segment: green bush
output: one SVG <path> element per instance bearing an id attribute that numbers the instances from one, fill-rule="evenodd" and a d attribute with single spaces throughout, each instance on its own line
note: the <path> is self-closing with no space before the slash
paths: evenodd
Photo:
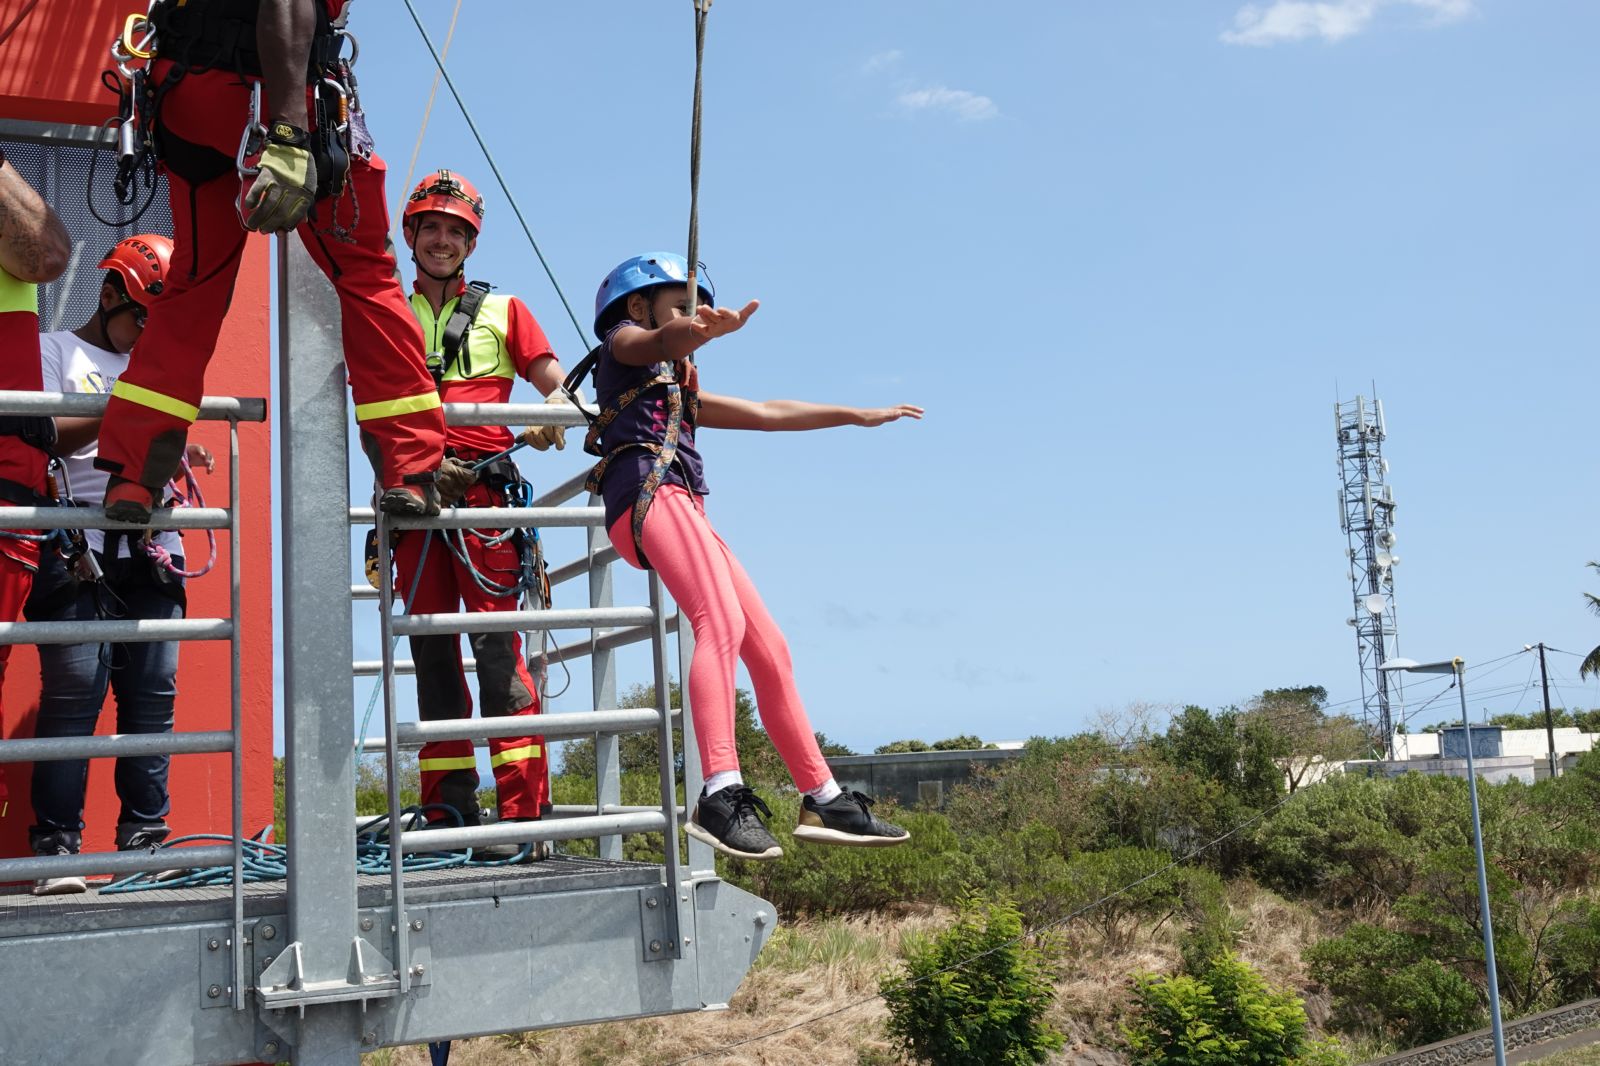
<path id="1" fill-rule="evenodd" d="M 1006 900 L 987 902 L 973 896 L 965 901 L 955 926 L 928 940 L 914 939 L 907 943 L 905 972 L 884 978 L 880 989 L 890 1011 L 888 1026 L 891 1037 L 908 1053 L 935 1066 L 1017 1066 L 1044 1061 L 1066 1041 L 1042 1019 L 1053 997 L 1040 948 L 1024 941 L 1021 914 Z"/>
<path id="2" fill-rule="evenodd" d="M 1460 973 L 1437 962 L 1426 939 L 1406 932 L 1383 929 L 1366 923 L 1356 923 L 1342 935 L 1314 945 L 1305 953 L 1311 976 L 1327 988 L 1333 997 L 1332 1024 L 1342 1031 L 1352 1033 L 1377 1032 L 1393 1038 L 1406 1047 L 1439 1041 L 1479 1027 L 1485 1015 L 1478 990 Z"/>
<path id="3" fill-rule="evenodd" d="M 911 902 L 952 903 L 975 878 L 975 867 L 943 816 L 932 813 L 902 811 L 881 813 L 909 830 L 911 842 L 893 848 L 861 848 L 820 846 L 796 841 L 791 835 L 801 805 L 798 794 L 779 797 L 766 796 L 774 814 L 768 826 L 784 849 L 784 856 L 774 861 L 739 862 L 717 854 L 718 871 L 725 879 L 772 902 L 784 915 L 821 915 L 863 912 Z"/>
<path id="4" fill-rule="evenodd" d="M 1075 920 L 1099 932 L 1105 950 L 1112 952 L 1127 950 L 1143 917 L 1173 913 L 1181 903 L 1180 876 L 1167 853 L 1132 847 L 1122 847 L 1076 855 L 1067 864 L 1059 889 L 1062 913 L 1078 915 Z"/>
<path id="5" fill-rule="evenodd" d="M 1423 859 L 1438 848 L 1471 845 L 1465 781 L 1412 773 L 1390 780 L 1343 774 L 1303 791 L 1270 818 L 1256 835 L 1258 850 L 1254 865 L 1263 883 L 1287 894 L 1315 894 L 1331 905 L 1389 904 L 1413 889 Z"/>
<path id="6" fill-rule="evenodd" d="M 1301 1002 L 1291 993 L 1272 989 L 1249 965 L 1228 953 L 1216 959 L 1203 975 L 1146 976 L 1135 979 L 1136 1013 L 1125 1035 L 1134 1066 L 1305 1066 L 1339 1060 L 1336 1048 L 1309 1041 L 1306 1016 Z"/>
<path id="7" fill-rule="evenodd" d="M 962 843 L 976 868 L 976 884 L 1013 900 L 1031 925 L 1057 920 L 1067 912 L 1064 890 L 1067 868 L 1060 837 L 1054 829 L 1040 822 L 1030 822 L 1019 829 L 998 829 L 990 833 L 968 835 Z"/>
<path id="8" fill-rule="evenodd" d="M 1185 923 L 1178 945 L 1185 972 L 1194 975 L 1205 973 L 1216 960 L 1232 952 L 1237 945 L 1242 931 L 1242 923 L 1234 917 L 1228 903 L 1226 884 L 1218 874 L 1206 869 L 1187 867 L 1173 871 L 1178 876 L 1178 893 L 1181 900 L 1180 912 Z"/>

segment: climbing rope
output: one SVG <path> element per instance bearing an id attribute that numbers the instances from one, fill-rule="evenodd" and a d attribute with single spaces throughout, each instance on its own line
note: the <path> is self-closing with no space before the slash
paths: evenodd
<path id="1" fill-rule="evenodd" d="M 124 893 L 154 889 L 173 889 L 232 885 L 232 865 L 201 867 L 175 866 L 173 870 L 139 873 L 114 881 L 98 890 L 102 893 Z M 271 827 L 265 827 L 252 837 L 241 842 L 243 878 L 245 884 L 287 879 L 288 847 L 265 840 Z M 387 814 L 374 817 L 357 826 L 355 870 L 358 874 L 385 875 L 392 873 Z M 503 859 L 477 859 L 470 848 L 407 854 L 402 867 L 408 872 L 454 868 L 477 868 L 507 866 L 525 861 L 537 845 L 524 843 L 517 854 Z M 182 845 L 212 843 L 233 844 L 233 838 L 218 834 L 194 834 L 173 839 L 152 849 L 153 854 L 171 855 L 175 863 L 182 863 Z M 407 806 L 401 813 L 402 824 L 417 824 L 430 812 L 443 812 L 461 828 L 460 814 L 446 805 Z"/>
<path id="2" fill-rule="evenodd" d="M 413 176 L 431 114 L 440 80 L 440 70 L 436 69 L 432 82 L 426 106 L 404 181 L 399 187 L 403 196 L 410 189 Z M 441 62 L 448 55 L 462 5 L 462 0 L 456 0 L 450 23 L 440 56 Z M 402 200 L 398 205 L 403 218 L 406 203 Z M 401 228 L 402 219 L 398 217 L 394 226 Z"/>
<path id="3" fill-rule="evenodd" d="M 163 569 L 176 576 L 187 579 L 203 577 L 213 569 L 217 558 L 217 544 L 214 530 L 206 529 L 209 552 L 208 561 L 203 567 L 195 570 L 183 570 L 173 562 L 170 550 L 148 538 L 143 545 L 144 551 L 158 569 Z M 181 490 L 176 479 L 168 483 L 172 493 L 170 506 L 177 507 L 191 506 L 203 508 L 206 502 L 186 455 L 180 459 L 184 486 Z"/>
<path id="4" fill-rule="evenodd" d="M 586 350 L 588 346 L 588 335 L 585 331 L 535 239 L 516 199 L 509 187 L 444 63 L 443 58 L 428 34 L 411 0 L 405 0 L 405 4 L 446 85 L 453 97 L 521 227 L 580 339 L 580 346 Z"/>
<path id="5" fill-rule="evenodd" d="M 699 267 L 698 252 L 698 197 L 702 136 L 702 79 L 706 26 L 713 0 L 693 0 L 695 11 L 695 61 L 690 154 L 690 206 L 687 257 L 688 315 L 694 317 L 698 304 L 697 272 Z"/>

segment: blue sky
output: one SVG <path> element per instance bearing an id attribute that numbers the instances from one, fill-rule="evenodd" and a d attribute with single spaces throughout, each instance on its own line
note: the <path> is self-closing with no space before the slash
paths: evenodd
<path id="1" fill-rule="evenodd" d="M 1377 390 L 1385 405 L 1399 540 L 1396 598 L 1403 653 L 1489 662 L 1537 641 L 1581 653 L 1600 641 L 1580 592 L 1598 591 L 1592 398 L 1585 390 L 1596 347 L 1597 151 L 1591 114 L 1600 76 L 1586 45 L 1600 30 L 1600 7 L 1537 0 L 1379 0 L 968 4 L 931 0 L 796 5 L 723 0 L 711 10 L 707 49 L 700 250 L 725 302 L 764 301 L 747 329 L 702 350 L 703 386 L 739 396 L 926 406 L 925 422 L 795 435 L 704 433 L 712 515 L 788 633 L 814 727 L 861 750 L 897 738 L 976 732 L 991 740 L 1077 731 L 1131 703 L 1227 705 L 1273 685 L 1324 684 L 1335 702 L 1359 696 L 1331 414 L 1335 400 Z M 645 0 L 563 5 L 467 0 L 446 61 L 558 278 L 583 319 L 605 270 L 635 252 L 686 243 L 692 5 Z M 488 223 L 470 272 L 526 299 L 569 364 L 584 351 L 453 102 L 441 86 L 416 169 L 456 168 L 486 192 Z M 364 101 L 397 204 L 431 84 L 432 63 L 401 3 L 354 5 Z M 1527 656 L 1489 666 L 1473 709 L 1530 709 Z M 1557 703 L 1600 707 L 1596 684 L 1576 684 L 1576 657 L 1552 655 Z M 564 480 L 587 460 L 575 449 L 523 464 L 537 484 Z M 415 0 L 435 42 L 443 45 L 453 3 Z M 623 658 L 623 683 L 649 677 L 643 653 Z M 575 555 L 577 538 L 550 533 L 554 561 Z"/>

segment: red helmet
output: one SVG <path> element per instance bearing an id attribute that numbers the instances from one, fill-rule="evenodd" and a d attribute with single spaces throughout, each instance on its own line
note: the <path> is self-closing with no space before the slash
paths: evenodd
<path id="1" fill-rule="evenodd" d="M 163 290 L 165 277 L 170 268 L 173 243 L 170 238 L 157 234 L 142 234 L 126 238 L 118 242 L 100 262 L 98 267 L 114 271 L 121 276 L 128 296 L 137 303 L 146 305 Z"/>
<path id="2" fill-rule="evenodd" d="M 448 170 L 442 169 L 420 181 L 411 194 L 403 213 L 403 224 L 409 228 L 411 218 L 426 212 L 439 212 L 458 218 L 469 226 L 475 235 L 481 230 L 484 213 L 484 203 L 482 197 L 470 182 Z"/>

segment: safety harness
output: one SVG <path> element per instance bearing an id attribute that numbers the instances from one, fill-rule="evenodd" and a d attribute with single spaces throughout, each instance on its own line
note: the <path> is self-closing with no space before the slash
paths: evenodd
<path id="1" fill-rule="evenodd" d="M 457 362 L 465 348 L 465 343 L 468 333 L 476 321 L 485 300 L 494 287 L 488 283 L 477 280 L 467 284 L 444 328 L 442 339 L 443 351 L 427 353 L 426 361 L 436 387 L 442 386 L 444 379 Z"/>
<path id="2" fill-rule="evenodd" d="M 699 406 L 698 393 L 684 390 L 670 362 L 664 361 L 653 365 L 651 378 L 619 395 L 614 403 L 601 409 L 598 415 L 590 415 L 582 403 L 578 391 L 583 381 L 595 371 L 605 344 L 591 350 L 574 368 L 561 386 L 589 423 L 583 450 L 600 458 L 584 485 L 588 492 L 598 494 L 605 473 L 611 462 L 621 453 L 637 449 L 654 455 L 654 462 L 641 487 L 632 509 L 631 530 L 637 558 L 645 569 L 652 569 L 642 545 L 642 532 L 647 513 L 666 474 L 676 460 L 683 424 L 694 427 Z M 658 387 L 664 387 L 667 410 L 660 441 L 623 441 L 606 451 L 601 444 L 603 433 L 627 407 Z"/>
<path id="3" fill-rule="evenodd" d="M 157 157 L 193 187 L 235 170 L 244 178 L 259 172 L 245 161 L 265 149 L 267 133 L 261 112 L 260 80 L 263 68 L 255 29 L 260 0 L 154 0 L 148 15 L 130 15 L 110 50 L 118 68 L 102 72 L 102 83 L 119 96 L 118 114 L 107 123 L 117 129 L 117 168 L 112 187 L 120 204 L 131 207 L 141 178 L 151 193 L 131 219 L 111 221 L 100 218 L 93 199 L 93 160 L 91 164 L 89 204 L 97 219 L 108 225 L 125 226 L 139 218 L 154 196 Z M 370 159 L 373 146 L 362 115 L 353 67 L 360 48 L 344 26 L 348 5 L 334 21 L 321 1 L 314 6 L 317 20 L 308 62 L 306 84 L 313 87 L 313 128 L 307 148 L 313 156 L 318 180 L 315 199 L 340 198 L 347 189 L 351 154 Z M 235 158 L 179 137 L 159 120 L 162 100 L 187 74 L 221 69 L 252 81 L 250 117 Z M 347 242 L 359 220 L 360 204 L 356 203 L 350 228 L 332 224 L 328 232 Z M 149 64 L 159 57 L 173 63 L 158 85 L 149 75 Z M 342 56 L 344 40 L 351 41 L 351 56 Z"/>

